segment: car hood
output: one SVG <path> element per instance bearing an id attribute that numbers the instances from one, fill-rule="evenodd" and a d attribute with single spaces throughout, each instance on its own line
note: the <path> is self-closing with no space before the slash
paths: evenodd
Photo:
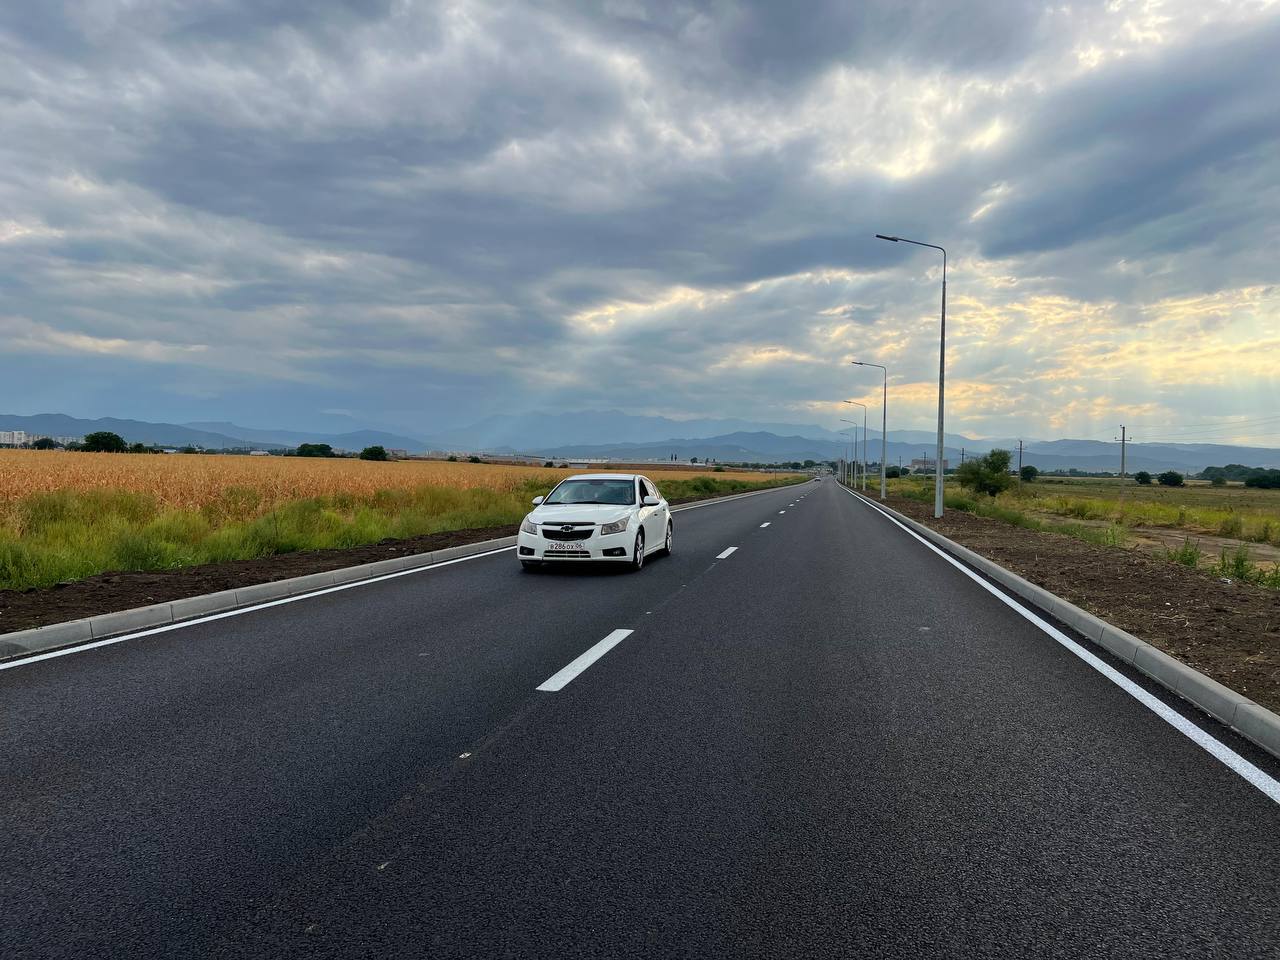
<path id="1" fill-rule="evenodd" d="M 631 515 L 636 507 L 604 504 L 557 504 L 555 505 L 542 505 L 533 510 L 529 516 L 534 523 L 606 523 Z"/>

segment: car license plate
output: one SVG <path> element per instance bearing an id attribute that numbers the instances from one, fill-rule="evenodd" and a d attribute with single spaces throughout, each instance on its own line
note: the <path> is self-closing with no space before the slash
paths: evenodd
<path id="1" fill-rule="evenodd" d="M 553 553 L 558 552 L 578 552 L 586 549 L 581 543 L 573 541 L 562 542 L 560 541 L 552 541 L 547 548 L 547 552 Z"/>

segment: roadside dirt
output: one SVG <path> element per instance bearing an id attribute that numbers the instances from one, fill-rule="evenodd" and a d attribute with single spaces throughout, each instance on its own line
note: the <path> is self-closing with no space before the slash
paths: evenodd
<path id="1" fill-rule="evenodd" d="M 1280 591 L 1224 580 L 1205 571 L 1187 568 L 1136 550 L 1096 545 L 1062 535 L 1026 529 L 952 510 L 940 520 L 933 520 L 931 507 L 909 499 L 889 497 L 889 506 L 1086 610 L 1122 628 L 1269 709 L 1280 711 Z"/>
<path id="2" fill-rule="evenodd" d="M 48 588 L 21 591 L 0 590 L 0 634 L 236 588 L 451 547 L 515 535 L 517 526 L 498 526 L 450 531 L 401 540 L 387 540 L 374 544 L 350 548 L 289 553 L 270 557 L 158 571 L 109 572 Z M 671 500 L 672 505 L 712 498 L 695 497 Z"/>

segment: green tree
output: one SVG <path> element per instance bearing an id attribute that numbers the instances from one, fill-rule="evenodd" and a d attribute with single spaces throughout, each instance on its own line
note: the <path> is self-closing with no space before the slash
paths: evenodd
<path id="1" fill-rule="evenodd" d="M 1211 477 L 1211 485 L 1215 487 L 1223 487 L 1227 485 L 1227 481 L 1225 476 L 1219 475 Z"/>
<path id="2" fill-rule="evenodd" d="M 1258 468 L 1243 481 L 1246 487 L 1261 489 L 1280 489 L 1280 469 L 1268 469 Z"/>
<path id="3" fill-rule="evenodd" d="M 296 451 L 296 456 L 303 457 L 308 457 L 331 458 L 336 456 L 331 445 L 326 443 L 304 443 L 299 445 Z"/>
<path id="4" fill-rule="evenodd" d="M 85 451 L 92 452 L 106 452 L 119 453 L 126 452 L 128 448 L 123 438 L 114 432 L 106 431 L 97 431 L 88 434 L 84 437 L 80 448 Z"/>
<path id="5" fill-rule="evenodd" d="M 386 449 L 381 445 L 373 445 L 363 449 L 359 455 L 359 459 L 373 461 L 387 461 L 389 458 Z"/>
<path id="6" fill-rule="evenodd" d="M 1011 454 L 1009 450 L 994 449 L 982 457 L 967 461 L 959 467 L 956 473 L 961 485 L 978 493 L 986 493 L 993 497 L 1010 486 L 1012 482 L 1010 471 Z"/>
<path id="7" fill-rule="evenodd" d="M 1027 483 L 1031 483 L 1035 481 L 1039 474 L 1038 468 L 1033 465 L 1023 465 L 1020 471 L 1020 477 L 1023 482 Z"/>
<path id="8" fill-rule="evenodd" d="M 468 462 L 473 463 L 482 463 L 482 460 L 479 456 L 473 455 L 468 457 Z"/>
<path id="9" fill-rule="evenodd" d="M 1161 485 L 1171 487 L 1180 487 L 1184 485 L 1184 479 L 1183 475 L 1174 470 L 1169 470 L 1158 475 L 1157 482 Z"/>
<path id="10" fill-rule="evenodd" d="M 894 479 L 899 478 L 902 472 L 900 470 L 898 466 L 887 466 L 885 473 L 886 479 Z"/>
<path id="11" fill-rule="evenodd" d="M 49 437 L 41 437 L 34 441 L 31 445 L 33 449 L 42 450 L 47 450 L 60 449 L 61 445 Z"/>
<path id="12" fill-rule="evenodd" d="M 1146 471 L 1139 471 L 1134 474 L 1135 481 L 1140 485 L 1150 485 L 1152 482 L 1152 475 Z"/>
<path id="13" fill-rule="evenodd" d="M 555 465 L 553 461 L 549 460 L 544 462 L 544 468 L 554 468 Z"/>

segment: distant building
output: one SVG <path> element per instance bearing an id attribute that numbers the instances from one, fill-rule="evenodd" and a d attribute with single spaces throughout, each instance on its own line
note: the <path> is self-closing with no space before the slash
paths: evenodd
<path id="1" fill-rule="evenodd" d="M 250 450 L 249 453 L 250 456 L 269 456 L 270 452 L 266 450 Z"/>
<path id="2" fill-rule="evenodd" d="M 13 431 L 0 431 L 0 445 L 7 446 L 22 446 L 29 442 L 28 437 L 25 431 L 17 430 Z"/>
<path id="3" fill-rule="evenodd" d="M 935 468 L 936 460 L 932 458 L 922 459 L 917 458 L 912 460 L 910 466 L 912 471 L 933 471 Z M 943 459 L 943 468 L 944 472 L 949 469 L 949 460 Z"/>
<path id="4" fill-rule="evenodd" d="M 408 459 L 409 453 L 406 449 L 396 448 L 389 448 L 387 451 L 388 456 L 394 459 Z"/>

